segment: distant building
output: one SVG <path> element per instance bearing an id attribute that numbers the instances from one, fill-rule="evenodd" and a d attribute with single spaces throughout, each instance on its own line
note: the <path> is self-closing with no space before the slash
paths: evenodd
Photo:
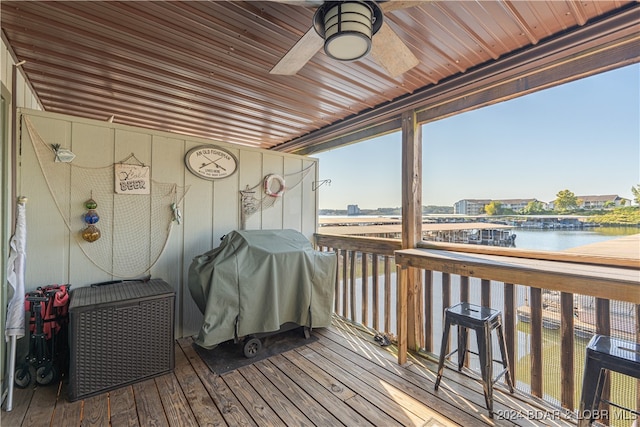
<path id="1" fill-rule="evenodd" d="M 348 205 L 347 208 L 347 215 L 360 215 L 361 211 L 358 205 Z"/>
<path id="2" fill-rule="evenodd" d="M 454 204 L 454 214 L 469 215 L 478 215 L 485 214 L 485 206 L 489 204 L 492 201 L 489 199 L 464 199 L 459 201 Z"/>
<path id="3" fill-rule="evenodd" d="M 576 196 L 579 204 L 578 208 L 586 210 L 599 210 L 607 208 L 611 208 L 625 206 L 631 206 L 633 202 L 629 199 L 623 198 L 616 195 L 588 195 L 584 196 Z M 548 203 L 549 210 L 553 210 L 555 205 L 555 200 Z"/>
<path id="4" fill-rule="evenodd" d="M 520 212 L 531 202 L 539 202 L 536 198 L 530 199 L 464 199 L 459 201 L 454 204 L 454 214 L 467 215 L 480 215 L 485 214 L 485 206 L 493 202 L 501 203 L 502 208 L 511 210 L 515 212 Z M 633 202 L 629 199 L 623 198 L 616 195 L 589 195 L 585 196 L 577 196 L 579 204 L 578 208 L 586 210 L 597 210 L 625 206 L 631 206 Z M 546 210 L 554 210 L 555 200 L 547 203 L 541 202 Z"/>
<path id="5" fill-rule="evenodd" d="M 501 203 L 502 207 L 506 209 L 510 209 L 515 212 L 519 212 L 526 208 L 529 203 L 534 202 L 538 202 L 538 200 L 534 198 L 530 199 L 512 199 L 494 200 L 497 202 Z"/>
<path id="6" fill-rule="evenodd" d="M 614 195 L 589 195 L 585 196 L 576 196 L 580 204 L 579 207 L 586 210 L 601 209 L 608 207 L 612 207 L 631 206 L 631 200 Z"/>
<path id="7" fill-rule="evenodd" d="M 516 212 L 522 211 L 530 202 L 537 202 L 538 200 L 534 198 L 530 199 L 498 199 L 494 200 L 490 199 L 466 199 L 458 201 L 454 205 L 454 213 L 464 215 L 480 215 L 485 214 L 485 206 L 493 202 L 501 203 L 502 208 L 506 209 L 510 209 Z"/>

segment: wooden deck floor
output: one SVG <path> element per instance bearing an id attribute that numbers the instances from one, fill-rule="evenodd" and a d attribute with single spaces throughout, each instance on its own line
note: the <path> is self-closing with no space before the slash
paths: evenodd
<path id="1" fill-rule="evenodd" d="M 408 425 L 422 426 L 535 425 L 576 425 L 558 418 L 555 412 L 526 401 L 526 395 L 496 392 L 494 410 L 510 419 L 490 419 L 485 408 L 481 385 L 472 379 L 453 370 L 447 370 L 439 391 L 434 393 L 435 364 L 420 358 L 413 358 L 404 366 L 397 365 L 393 347 L 380 347 L 370 334 L 337 319 L 330 328 L 313 330 L 320 339 L 304 346 L 219 376 L 212 373 L 196 353 L 191 339 L 179 339 L 176 344 L 176 365 L 173 373 L 76 402 L 66 402 L 64 384 L 14 391 L 14 410 L 2 413 L 1 426 L 75 426 L 275 426 L 284 425 L 353 426 L 368 425 L 385 426 Z"/>

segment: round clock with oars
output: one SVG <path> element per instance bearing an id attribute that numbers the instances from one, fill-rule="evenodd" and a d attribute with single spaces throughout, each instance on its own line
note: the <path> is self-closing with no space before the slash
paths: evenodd
<path id="1" fill-rule="evenodd" d="M 212 180 L 222 179 L 230 176 L 236 172 L 238 164 L 237 158 L 227 150 L 213 145 L 204 145 L 192 148 L 185 154 L 185 165 L 193 174 L 203 179 Z"/>

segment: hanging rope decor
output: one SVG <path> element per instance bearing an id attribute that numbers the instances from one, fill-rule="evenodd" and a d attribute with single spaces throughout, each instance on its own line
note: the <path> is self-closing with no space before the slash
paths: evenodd
<path id="1" fill-rule="evenodd" d="M 163 252 L 169 240 L 172 224 L 181 222 L 179 206 L 189 188 L 170 183 L 158 182 L 152 179 L 144 187 L 149 190 L 147 194 L 130 194 L 127 183 L 127 194 L 117 194 L 114 189 L 115 163 L 99 167 L 86 167 L 76 163 L 80 160 L 77 156 L 73 163 L 55 162 L 51 155 L 51 145 L 45 142 L 27 115 L 22 115 L 30 139 L 51 195 L 63 221 L 83 253 L 96 267 L 110 275 L 121 278 L 133 278 L 148 274 Z M 96 200 L 100 201 L 101 220 L 98 216 Z M 100 219 L 100 230 L 94 225 Z M 86 194 L 91 194 L 91 199 L 86 199 Z"/>

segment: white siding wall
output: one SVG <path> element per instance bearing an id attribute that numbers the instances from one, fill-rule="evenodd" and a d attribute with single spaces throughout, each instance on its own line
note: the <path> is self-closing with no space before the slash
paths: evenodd
<path id="1" fill-rule="evenodd" d="M 247 220 L 246 229 L 273 229 L 292 228 L 312 239 L 317 223 L 317 197 L 311 186 L 317 175 L 317 164 L 315 159 L 229 145 L 223 143 L 74 117 L 22 109 L 46 143 L 58 143 L 77 154 L 72 164 L 87 166 L 107 166 L 134 153 L 139 160 L 151 166 L 152 180 L 190 187 L 182 203 L 183 224 L 173 225 L 168 244 L 159 261 L 151 270 L 152 277 L 162 278 L 176 288 L 176 301 L 177 337 L 194 334 L 200 325 L 201 315 L 192 300 L 186 282 L 188 268 L 193 257 L 218 246 L 222 235 L 240 227 L 240 190 L 260 182 L 267 173 L 286 175 L 311 166 L 311 170 L 301 184 L 290 190 L 272 207 L 257 213 Z M 23 124 L 21 166 L 17 174 L 22 193 L 29 197 L 27 213 L 28 233 L 28 261 L 26 283 L 28 288 L 53 283 L 69 283 L 74 287 L 115 279 L 96 267 L 86 258 L 68 229 L 56 207 L 34 153 L 28 133 Z M 213 182 L 197 178 L 184 167 L 184 155 L 191 147 L 210 143 L 229 149 L 239 160 L 239 171 L 228 178 Z M 113 216 L 98 206 L 98 212 L 104 219 Z M 70 184 L 69 193 L 74 189 Z M 258 198 L 261 190 L 257 189 Z"/>

